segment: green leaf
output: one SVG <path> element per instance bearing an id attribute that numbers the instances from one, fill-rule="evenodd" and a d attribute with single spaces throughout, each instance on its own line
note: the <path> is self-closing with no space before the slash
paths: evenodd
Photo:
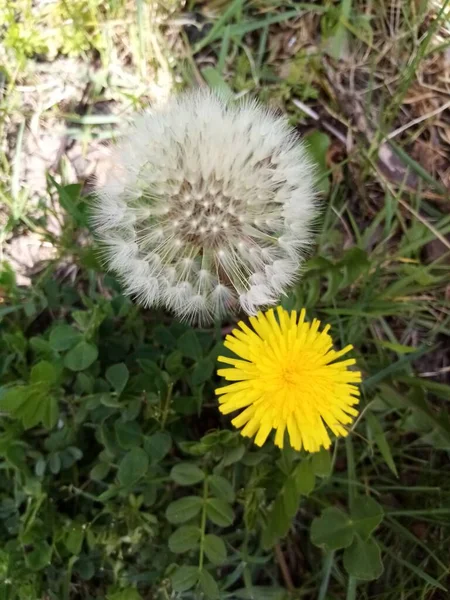
<path id="1" fill-rule="evenodd" d="M 12 416 L 14 416 L 20 407 L 26 403 L 28 399 L 32 392 L 28 386 L 21 385 L 8 389 L 5 391 L 2 390 L 3 393 L 0 397 L 0 410 L 4 411 L 8 413 Z"/>
<path id="2" fill-rule="evenodd" d="M 297 490 L 296 482 L 294 477 L 291 476 L 286 479 L 282 489 L 282 494 L 285 512 L 289 519 L 293 518 L 297 512 L 299 504 L 300 499 L 300 495 Z"/>
<path id="3" fill-rule="evenodd" d="M 50 564 L 51 560 L 52 550 L 51 546 L 45 541 L 41 541 L 33 545 L 33 549 L 30 553 L 26 554 L 25 560 L 29 568 L 33 571 L 38 571 L 43 569 Z"/>
<path id="4" fill-rule="evenodd" d="M 346 570 L 350 575 L 358 579 L 370 581 L 379 578 L 383 571 L 383 565 L 381 559 L 381 554 L 379 546 L 373 539 L 363 540 L 358 536 L 356 536 L 351 546 L 345 549 L 343 557 L 343 563 Z"/>
<path id="5" fill-rule="evenodd" d="M 307 150 L 318 167 L 317 179 L 319 188 L 322 193 L 327 194 L 330 188 L 327 162 L 326 157 L 331 142 L 329 136 L 321 131 L 316 130 L 306 135 L 305 139 L 307 143 Z"/>
<path id="6" fill-rule="evenodd" d="M 211 498 L 207 500 L 206 508 L 206 512 L 207 516 L 211 521 L 217 525 L 224 527 L 228 526 L 232 524 L 234 520 L 234 513 L 232 507 L 226 502 L 222 500 L 215 498 Z"/>
<path id="7" fill-rule="evenodd" d="M 204 358 L 199 361 L 195 366 L 192 373 L 191 380 L 192 385 L 196 386 L 201 384 L 210 379 L 211 376 L 214 370 L 215 365 L 213 361 L 209 358 Z"/>
<path id="8" fill-rule="evenodd" d="M 353 524 L 354 531 L 360 535 L 363 539 L 367 539 L 370 535 L 379 525 L 383 518 L 383 509 L 371 496 L 359 496 L 354 499 L 351 514 L 351 520 Z"/>
<path id="9" fill-rule="evenodd" d="M 219 475 L 212 475 L 208 477 L 208 481 L 211 492 L 218 498 L 223 499 L 228 502 L 234 502 L 235 494 L 232 486 L 229 481 L 225 478 Z"/>
<path id="10" fill-rule="evenodd" d="M 207 570 L 203 569 L 200 574 L 199 582 L 202 590 L 206 597 L 211 600 L 217 600 L 220 596 L 219 590 L 217 584 L 211 574 Z"/>
<path id="11" fill-rule="evenodd" d="M 6 448 L 5 455 L 8 462 L 15 468 L 24 473 L 26 472 L 27 468 L 25 447 L 17 442 L 13 442 L 8 444 Z"/>
<path id="12" fill-rule="evenodd" d="M 65 543 L 66 548 L 74 555 L 79 555 L 81 551 L 82 546 L 85 532 L 82 525 L 74 522 L 66 538 Z"/>
<path id="13" fill-rule="evenodd" d="M 148 468 L 149 462 L 148 456 L 144 450 L 140 448 L 134 448 L 128 452 L 120 462 L 118 472 L 118 479 L 121 485 L 125 487 L 130 487 L 134 484 L 146 474 Z"/>
<path id="14" fill-rule="evenodd" d="M 336 507 L 331 507 L 324 510 L 319 518 L 314 519 L 311 526 L 311 540 L 314 545 L 321 547 L 327 551 L 335 550 L 348 547 L 352 542 L 354 535 L 353 524 L 348 515 Z"/>
<path id="15" fill-rule="evenodd" d="M 367 422 L 373 438 L 381 454 L 387 465 L 393 474 L 398 478 L 398 473 L 387 439 L 379 422 L 372 412 L 367 412 L 366 415 Z"/>
<path id="16" fill-rule="evenodd" d="M 262 538 L 262 544 L 265 549 L 271 548 L 277 541 L 279 539 L 285 536 L 289 531 L 291 524 L 291 520 L 287 514 L 285 508 L 285 503 L 283 493 L 279 493 L 267 518 L 267 524 L 263 531 Z"/>
<path id="17" fill-rule="evenodd" d="M 194 464 L 188 463 L 181 463 L 174 466 L 170 472 L 170 476 L 174 481 L 180 485 L 184 486 L 193 485 L 203 481 L 205 475 L 203 471 L 198 467 Z"/>
<path id="18" fill-rule="evenodd" d="M 136 446 L 140 445 L 142 438 L 142 432 L 139 424 L 135 421 L 128 421 L 124 422 L 118 419 L 114 425 L 116 435 L 118 443 L 123 449 L 130 449 Z"/>
<path id="19" fill-rule="evenodd" d="M 167 372 L 175 376 L 182 374 L 185 369 L 183 362 L 183 355 L 181 351 L 176 350 L 169 354 L 165 361 L 164 365 Z"/>
<path id="20" fill-rule="evenodd" d="M 30 384 L 38 384 L 42 386 L 42 389 L 49 389 L 54 386 L 58 379 L 59 374 L 57 370 L 54 365 L 47 361 L 42 361 L 33 366 L 30 373 Z"/>
<path id="21" fill-rule="evenodd" d="M 204 543 L 203 547 L 204 551 L 210 562 L 216 565 L 222 565 L 226 560 L 227 556 L 227 552 L 225 544 L 222 539 L 215 535 L 211 534 L 207 534 L 204 539 Z"/>
<path id="22" fill-rule="evenodd" d="M 119 363 L 109 367 L 106 371 L 105 375 L 107 380 L 111 385 L 116 393 L 120 395 L 126 386 L 129 378 L 129 372 L 127 366 L 123 363 Z"/>
<path id="23" fill-rule="evenodd" d="M 86 227 L 87 224 L 87 220 L 84 214 L 79 210 L 79 201 L 81 188 L 81 184 L 70 184 L 63 186 L 57 183 L 55 179 L 49 174 L 48 175 L 49 179 L 55 187 L 58 193 L 60 204 L 75 221 L 78 226 L 82 227 Z"/>
<path id="24" fill-rule="evenodd" d="M 295 469 L 292 476 L 293 476 L 298 494 L 303 495 L 308 495 L 314 490 L 315 484 L 315 476 L 311 462 L 307 460 L 303 460 Z"/>
<path id="25" fill-rule="evenodd" d="M 98 356 L 98 351 L 97 347 L 85 341 L 81 341 L 67 353 L 64 359 L 64 365 L 69 369 L 73 371 L 81 371 L 87 369 L 90 365 L 94 363 Z"/>
<path id="26" fill-rule="evenodd" d="M 41 456 L 40 456 L 35 465 L 35 469 L 34 470 L 35 474 L 37 477 L 41 477 L 44 475 L 46 467 L 46 463 L 45 459 Z"/>
<path id="27" fill-rule="evenodd" d="M 49 430 L 53 428 L 56 424 L 58 420 L 59 412 L 59 408 L 57 400 L 54 396 L 47 395 L 43 401 L 42 401 L 39 413 L 40 418 L 45 428 Z"/>
<path id="28" fill-rule="evenodd" d="M 167 454 L 170 450 L 172 445 L 172 440 L 170 434 L 166 432 L 157 432 L 144 440 L 144 447 L 150 458 L 153 464 L 154 463 L 161 461 Z"/>
<path id="29" fill-rule="evenodd" d="M 60 351 L 64 351 L 68 350 L 74 346 L 78 342 L 79 342 L 82 336 L 81 333 L 71 326 L 67 324 L 61 324 L 63 325 L 58 325 L 52 329 L 49 338 L 49 342 L 51 346 L 54 350 Z"/>
<path id="30" fill-rule="evenodd" d="M 178 340 L 177 344 L 178 348 L 183 354 L 183 355 L 196 361 L 202 359 L 203 354 L 201 345 L 198 338 L 193 330 L 189 330 L 181 336 Z"/>
<path id="31" fill-rule="evenodd" d="M 332 465 L 331 458 L 329 451 L 322 447 L 319 452 L 313 454 L 311 461 L 312 467 L 314 474 L 320 477 L 325 478 L 330 476 L 331 472 Z"/>
<path id="32" fill-rule="evenodd" d="M 18 386 L 7 391 L 0 399 L 0 409 L 8 412 L 13 417 L 21 420 L 25 429 L 29 429 L 37 425 L 42 422 L 47 429 L 51 429 L 56 423 L 58 416 L 58 405 L 55 397 L 49 394 L 45 387 L 40 384 L 35 384 L 28 386 Z"/>
<path id="33" fill-rule="evenodd" d="M 348 23 L 350 19 L 351 13 L 352 0 L 341 0 L 336 9 L 339 13 L 334 26 L 331 30 L 325 31 L 323 37 L 325 49 L 330 56 L 336 59 L 345 59 L 349 53 L 349 45 L 350 35 L 345 23 Z"/>
<path id="34" fill-rule="evenodd" d="M 142 597 L 136 588 L 129 587 L 118 591 L 112 594 L 107 594 L 107 600 L 142 600 Z"/>
<path id="35" fill-rule="evenodd" d="M 174 524 L 177 524 L 185 522 L 196 516 L 200 511 L 203 504 L 202 498 L 195 496 L 187 496 L 174 501 L 169 504 L 166 510 L 166 517 L 168 521 Z"/>
<path id="36" fill-rule="evenodd" d="M 49 463 L 50 471 L 55 475 L 59 473 L 61 469 L 61 461 L 60 454 L 57 452 L 50 454 Z"/>
<path id="37" fill-rule="evenodd" d="M 108 463 L 104 462 L 100 462 L 92 468 L 90 472 L 90 478 L 96 481 L 102 481 L 108 474 L 110 470 L 110 466 Z"/>
<path id="38" fill-rule="evenodd" d="M 171 579 L 172 587 L 175 592 L 183 592 L 187 591 L 196 585 L 199 578 L 199 572 L 198 567 L 188 566 L 181 566 L 172 574 Z"/>
<path id="39" fill-rule="evenodd" d="M 168 541 L 169 549 L 174 553 L 184 553 L 194 548 L 198 545 L 200 538 L 200 531 L 198 527 L 192 526 L 182 526 L 172 533 Z"/>
<path id="40" fill-rule="evenodd" d="M 216 68 L 211 66 L 207 66 L 202 69 L 201 73 L 210 88 L 216 91 L 220 94 L 221 98 L 233 98 L 233 92 L 229 86 L 225 81 L 220 73 Z"/>
<path id="41" fill-rule="evenodd" d="M 239 462 L 245 453 L 245 447 L 242 443 L 232 448 L 226 449 L 224 453 L 223 462 L 222 460 L 224 466 L 228 466 L 237 462 Z"/>

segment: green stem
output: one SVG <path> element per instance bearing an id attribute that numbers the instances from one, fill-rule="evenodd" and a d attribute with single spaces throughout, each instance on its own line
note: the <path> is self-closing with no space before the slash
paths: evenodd
<path id="1" fill-rule="evenodd" d="M 326 554 L 324 559 L 323 570 L 322 582 L 321 583 L 317 600 L 325 600 L 327 593 L 331 572 L 334 562 L 334 550 Z"/>
<path id="2" fill-rule="evenodd" d="M 346 437 L 346 442 L 347 469 L 348 479 L 348 502 L 351 513 L 356 495 L 355 479 L 356 481 L 355 470 L 355 466 L 353 446 L 350 437 Z"/>
<path id="3" fill-rule="evenodd" d="M 167 393 L 164 403 L 162 411 L 161 424 L 161 430 L 164 431 L 166 422 L 169 414 L 172 396 L 173 388 L 173 383 L 169 383 Z"/>
<path id="4" fill-rule="evenodd" d="M 203 505 L 202 510 L 200 527 L 201 531 L 200 543 L 199 554 L 199 571 L 202 571 L 204 559 L 204 545 L 206 525 L 206 512 L 208 493 L 208 480 L 206 476 L 204 480 L 203 491 Z"/>
<path id="5" fill-rule="evenodd" d="M 351 438 L 347 436 L 346 441 L 347 470 L 348 478 L 348 501 L 350 512 L 351 514 L 356 496 L 356 488 L 354 484 L 356 477 L 354 454 L 353 446 Z M 346 600 L 356 600 L 356 588 L 357 582 L 355 578 L 351 576 L 349 576 L 347 588 L 347 593 Z"/>
<path id="6" fill-rule="evenodd" d="M 357 581 L 354 577 L 350 576 L 349 577 L 347 591 L 346 600 L 356 600 L 356 589 Z"/>

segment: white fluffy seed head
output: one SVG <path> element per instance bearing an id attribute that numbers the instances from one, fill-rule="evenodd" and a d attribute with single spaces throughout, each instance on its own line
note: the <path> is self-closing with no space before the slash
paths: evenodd
<path id="1" fill-rule="evenodd" d="M 108 264 L 121 278 L 127 291 L 147 306 L 165 305 L 186 321 L 206 322 L 241 309 L 252 314 L 262 307 L 277 302 L 288 286 L 295 282 L 304 253 L 311 241 L 311 227 L 317 213 L 314 185 L 314 171 L 302 144 L 286 121 L 253 102 L 233 104 L 203 90 L 180 95 L 158 111 L 149 111 L 136 119 L 130 130 L 113 150 L 113 162 L 107 184 L 98 191 L 92 222 L 106 249 L 105 254 Z"/>

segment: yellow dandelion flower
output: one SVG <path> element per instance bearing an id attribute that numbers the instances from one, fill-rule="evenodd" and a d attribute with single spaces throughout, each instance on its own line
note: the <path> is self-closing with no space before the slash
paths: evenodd
<path id="1" fill-rule="evenodd" d="M 255 443 L 259 446 L 263 445 L 272 429 L 276 431 L 275 444 L 282 449 L 286 428 L 289 436 L 291 446 L 297 450 L 303 448 L 309 452 L 317 452 L 322 446 L 328 448 L 331 442 L 327 427 L 335 436 L 346 436 L 348 432 L 345 426 L 350 424 L 358 412 L 354 407 L 358 402 L 359 391 L 356 384 L 361 381 L 361 372 L 347 369 L 356 362 L 354 358 L 335 362 L 352 349 L 351 344 L 338 351 L 334 350 L 328 324 L 320 333 L 320 320 L 314 319 L 311 323 L 305 322 L 305 310 L 290 313 L 278 306 L 277 319 L 273 308 L 250 319 L 253 330 L 242 321 L 226 338 L 225 346 L 240 358 L 219 357 L 219 361 L 233 367 L 218 370 L 218 374 L 232 383 L 216 390 L 220 404 L 220 410 L 224 415 L 245 408 L 232 422 L 235 427 L 240 428 L 243 436 L 252 437 L 256 434 Z"/>

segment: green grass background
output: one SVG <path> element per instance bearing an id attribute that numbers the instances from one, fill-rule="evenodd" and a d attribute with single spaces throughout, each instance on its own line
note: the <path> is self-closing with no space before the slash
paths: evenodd
<path id="1" fill-rule="evenodd" d="M 302 3 L 261 0 L 168 3 L 85 0 L 44 2 L 0 0 L 0 50 L 0 170 L 2 266 L 0 277 L 0 599 L 110 600 L 223 598 L 349 600 L 443 600 L 449 597 L 450 481 L 449 365 L 450 297 L 449 135 L 449 3 L 383 0 Z M 330 323 L 337 345 L 353 344 L 363 376 L 361 412 L 348 439 L 336 441 L 331 452 L 311 456 L 267 445 L 259 450 L 232 430 L 228 419 L 219 415 L 214 397 L 216 358 L 223 344 L 220 330 L 197 330 L 175 322 L 168 314 L 144 311 L 122 295 L 119 284 L 100 266 L 88 222 L 92 153 L 114 138 L 131 113 L 185 88 L 199 85 L 256 98 L 282 112 L 306 139 L 319 167 L 323 212 L 315 246 L 299 284 L 283 302 L 287 308 L 307 307 L 308 315 Z M 37 139 L 45 185 L 38 187 L 33 177 L 33 134 Z M 39 248 L 36 260 L 25 268 L 17 257 L 30 243 Z M 73 168 L 74 152 L 87 158 L 81 173 Z"/>

